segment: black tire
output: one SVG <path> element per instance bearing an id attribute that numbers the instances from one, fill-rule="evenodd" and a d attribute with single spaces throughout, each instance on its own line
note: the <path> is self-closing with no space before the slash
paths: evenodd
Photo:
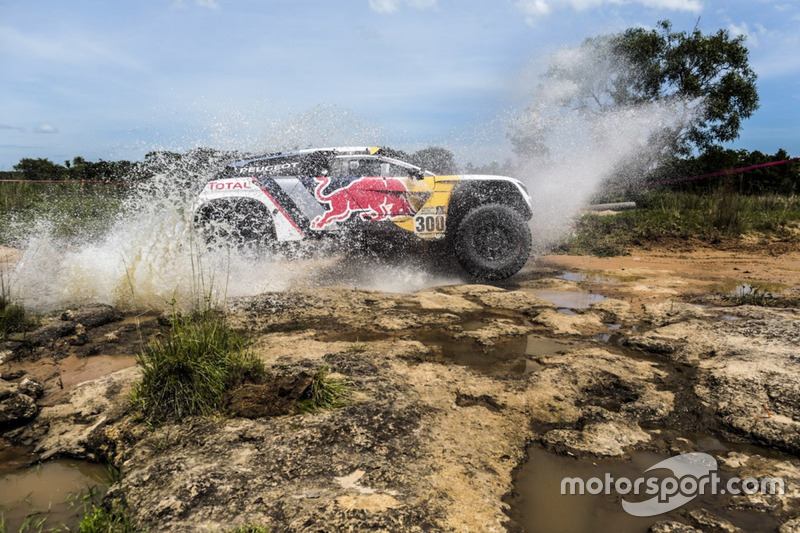
<path id="1" fill-rule="evenodd" d="M 257 203 L 237 201 L 219 201 L 208 205 L 198 214 L 195 223 L 201 234 L 204 242 L 209 249 L 235 249 L 257 253 L 272 250 L 276 242 L 272 220 L 266 208 Z"/>
<path id="2" fill-rule="evenodd" d="M 484 204 L 472 209 L 463 216 L 452 238 L 452 242 L 457 259 L 461 265 L 471 276 L 480 281 L 493 281 L 505 279 L 517 273 L 528 261 L 531 249 L 531 236 L 530 229 L 525 219 L 513 208 L 499 204 Z"/>

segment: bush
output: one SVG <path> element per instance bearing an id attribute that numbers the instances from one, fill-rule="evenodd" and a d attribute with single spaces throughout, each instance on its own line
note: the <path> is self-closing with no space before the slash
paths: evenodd
<path id="1" fill-rule="evenodd" d="M 148 422 L 156 424 L 193 415 L 209 415 L 220 412 L 224 409 L 226 391 L 245 382 L 260 382 L 267 376 L 263 362 L 253 354 L 247 351 L 248 340 L 241 334 L 228 328 L 223 313 L 213 310 L 182 317 L 175 314 L 171 333 L 164 338 L 153 341 L 137 359 L 142 369 L 142 381 L 136 384 L 132 393 L 132 403 Z"/>

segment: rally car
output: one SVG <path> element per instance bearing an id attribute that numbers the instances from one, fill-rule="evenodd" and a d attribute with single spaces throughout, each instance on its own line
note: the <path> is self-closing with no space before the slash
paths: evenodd
<path id="1" fill-rule="evenodd" d="M 530 198 L 524 186 L 511 177 L 475 175 L 438 175 L 393 157 L 388 149 L 375 147 L 341 147 L 303 150 L 287 153 L 277 153 L 230 163 L 201 190 L 194 213 L 195 224 L 203 230 L 207 240 L 232 245 L 253 244 L 266 247 L 273 243 L 340 237 L 369 228 L 388 227 L 423 240 L 446 240 L 463 269 L 476 280 L 501 280 L 518 272 L 530 257 L 531 237 L 528 221 L 532 216 Z"/>

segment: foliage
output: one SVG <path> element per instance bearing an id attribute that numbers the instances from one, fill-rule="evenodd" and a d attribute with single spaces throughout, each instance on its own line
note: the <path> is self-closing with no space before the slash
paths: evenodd
<path id="1" fill-rule="evenodd" d="M 790 162 L 777 165 L 754 169 L 743 172 L 689 181 L 681 181 L 668 185 L 669 189 L 681 191 L 711 192 L 723 185 L 728 189 L 741 194 L 752 195 L 778 194 L 789 195 L 800 193 L 800 162 Z M 759 151 L 724 149 L 720 147 L 711 147 L 699 156 L 690 158 L 674 159 L 661 167 L 658 172 L 657 180 L 680 179 L 686 177 L 699 176 L 725 170 L 748 167 L 793 159 L 785 150 L 780 149 L 773 155 L 766 155 Z"/>
<path id="2" fill-rule="evenodd" d="M 132 395 L 132 403 L 148 422 L 154 424 L 198 414 L 209 415 L 220 412 L 224 406 L 224 397 L 227 390 L 246 382 L 259 382 L 265 378 L 266 372 L 262 360 L 246 350 L 248 340 L 241 334 L 233 330 L 226 324 L 224 316 L 217 309 L 186 316 L 173 315 L 172 332 L 164 338 L 156 340 L 137 358 L 142 370 L 142 380 L 135 385 Z"/>
<path id="3" fill-rule="evenodd" d="M 40 323 L 37 318 L 29 315 L 23 305 L 14 302 L 12 298 L 2 273 L 0 273 L 0 340 L 5 339 L 10 333 L 22 333 L 31 329 Z"/>
<path id="4" fill-rule="evenodd" d="M 20 179 L 31 180 L 78 180 L 101 181 L 120 181 L 128 179 L 131 175 L 135 164 L 128 161 L 109 162 L 101 160 L 97 162 L 88 161 L 77 155 L 72 161 L 66 160 L 62 166 L 45 158 L 23 158 L 12 168 L 20 174 Z"/>
<path id="5" fill-rule="evenodd" d="M 429 147 L 416 152 L 409 158 L 409 162 L 423 169 L 428 170 L 441 175 L 449 175 L 458 173 L 458 168 L 453 153 L 444 148 L 438 147 Z"/>
<path id="6" fill-rule="evenodd" d="M 585 215 L 578 221 L 575 234 L 559 246 L 559 251 L 566 253 L 604 255 L 620 255 L 629 245 L 645 245 L 660 241 L 669 242 L 696 239 L 712 242 L 722 238 L 737 238 L 746 233 L 753 233 L 785 239 L 795 239 L 800 227 L 800 196 L 762 195 L 742 195 L 720 187 L 711 194 L 665 191 L 653 192 L 641 197 L 635 210 L 621 212 L 613 216 Z"/>
<path id="7" fill-rule="evenodd" d="M 459 169 L 452 152 L 444 148 L 431 146 L 411 153 L 386 147 L 381 147 L 381 154 L 390 157 L 408 162 L 426 170 L 439 174 L 445 175 L 458 173 Z"/>
<path id="8" fill-rule="evenodd" d="M 129 515 L 114 505 L 109 509 L 103 506 L 85 505 L 85 513 L 77 529 L 78 533 L 136 533 L 137 529 L 135 528 Z"/>
<path id="9" fill-rule="evenodd" d="M 351 394 L 350 386 L 346 383 L 329 377 L 329 367 L 323 365 L 314 375 L 305 397 L 300 400 L 299 404 L 301 411 L 308 412 L 314 412 L 321 409 L 331 409 L 345 406 Z"/>
<path id="10" fill-rule="evenodd" d="M 718 143 L 738 139 L 742 119 L 749 118 L 758 107 L 756 75 L 750 67 L 743 35 L 732 38 L 726 29 L 705 36 L 697 27 L 691 33 L 673 31 L 670 21 L 660 21 L 655 29 L 631 28 L 620 33 L 587 39 L 581 46 L 582 61 L 574 58 L 554 64 L 546 74 L 546 79 L 574 90 L 565 92 L 559 103 L 562 107 L 589 113 L 602 113 L 610 109 L 656 102 L 675 105 L 685 113 L 685 119 L 665 128 L 661 135 L 669 138 L 668 148 L 672 154 L 689 155 L 695 148 L 703 152 Z M 509 136 L 518 154 L 537 154 L 545 150 L 541 143 L 542 133 L 534 125 L 533 129 L 516 130 Z"/>

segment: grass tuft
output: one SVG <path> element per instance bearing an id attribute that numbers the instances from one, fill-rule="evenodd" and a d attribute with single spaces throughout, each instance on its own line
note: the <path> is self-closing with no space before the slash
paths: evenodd
<path id="1" fill-rule="evenodd" d="M 185 316 L 173 315 L 172 331 L 164 338 L 153 341 L 137 359 L 142 369 L 142 380 L 134 386 L 131 398 L 133 407 L 139 411 L 148 422 L 155 425 L 193 415 L 213 415 L 223 411 L 226 391 L 247 382 L 261 382 L 267 376 L 263 361 L 247 350 L 248 339 L 228 326 L 222 313 L 214 309 Z"/>
<path id="2" fill-rule="evenodd" d="M 329 375 L 329 366 L 323 366 L 314 374 L 310 385 L 304 397 L 298 402 L 301 412 L 315 412 L 324 409 L 332 409 L 346 406 L 351 396 L 352 390 L 349 384 L 343 381 L 331 378 Z"/>
<path id="3" fill-rule="evenodd" d="M 85 513 L 80 523 L 77 528 L 78 533 L 134 533 L 137 531 L 129 515 L 116 506 L 112 506 L 109 510 L 105 506 L 85 505 Z"/>
<path id="4" fill-rule="evenodd" d="M 5 339 L 10 333 L 23 333 L 33 328 L 38 325 L 39 321 L 36 317 L 30 316 L 22 305 L 14 302 L 12 298 L 2 275 L 0 275 L 0 340 Z"/>

